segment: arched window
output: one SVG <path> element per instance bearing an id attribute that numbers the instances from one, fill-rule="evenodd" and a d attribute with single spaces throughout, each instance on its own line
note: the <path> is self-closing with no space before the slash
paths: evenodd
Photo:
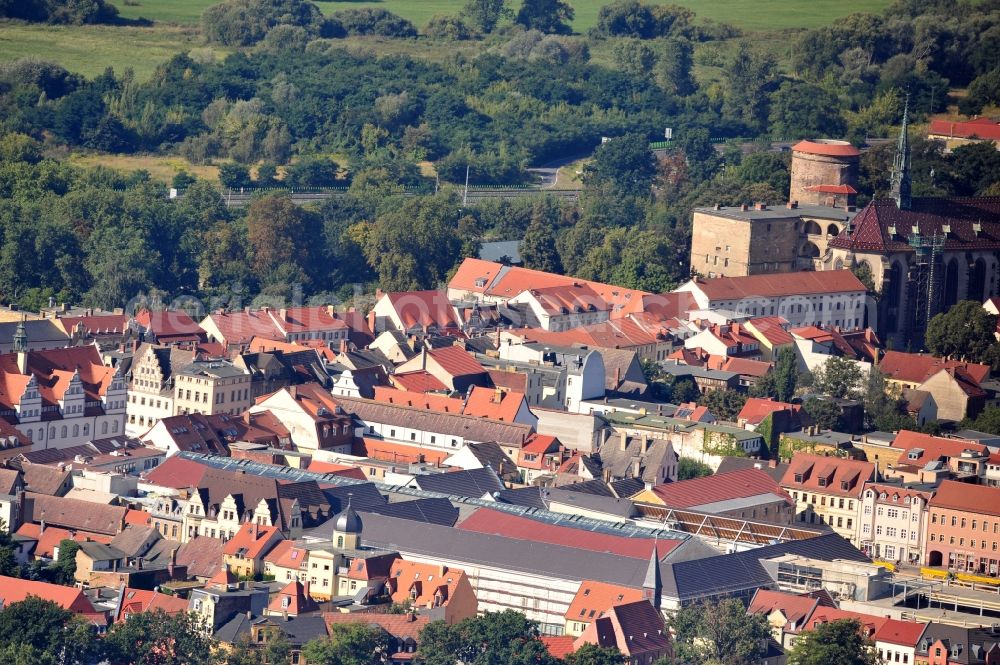
<path id="1" fill-rule="evenodd" d="M 808 221 L 805 225 L 804 230 L 807 235 L 821 235 L 822 231 L 821 227 L 814 221 Z"/>
<path id="2" fill-rule="evenodd" d="M 800 255 L 804 257 L 811 258 L 815 258 L 819 257 L 820 253 L 819 249 L 814 243 L 810 242 L 806 242 L 803 246 Z"/>
<path id="3" fill-rule="evenodd" d="M 101 433 L 103 434 L 107 434 L 108 432 L 108 425 L 107 421 L 106 421 L 102 423 L 101 429 Z"/>
<path id="4" fill-rule="evenodd" d="M 827 235 L 830 237 L 835 237 L 839 235 L 839 229 L 837 225 L 831 223 L 827 228 Z"/>
<path id="5" fill-rule="evenodd" d="M 977 258 L 970 272 L 968 288 L 968 299 L 978 302 L 982 302 L 985 298 L 987 273 L 986 262 L 981 258 Z"/>
<path id="6" fill-rule="evenodd" d="M 945 274 L 944 295 L 943 306 L 945 310 L 949 309 L 958 302 L 958 262 L 954 257 L 947 262 Z"/>
<path id="7" fill-rule="evenodd" d="M 73 428 L 73 436 L 75 437 L 79 435 L 79 425 L 74 423 Z"/>
<path id="8" fill-rule="evenodd" d="M 339 548 L 343 548 L 344 543 L 344 539 L 343 536 L 338 536 L 337 541 L 337 547 Z"/>
<path id="9" fill-rule="evenodd" d="M 68 435 L 68 427 L 64 424 L 61 428 L 61 437 L 65 439 Z"/>

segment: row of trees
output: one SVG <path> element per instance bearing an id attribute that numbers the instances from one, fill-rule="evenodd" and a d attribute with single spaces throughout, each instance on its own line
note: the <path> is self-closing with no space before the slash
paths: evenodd
<path id="1" fill-rule="evenodd" d="M 129 615 L 123 622 L 114 624 L 105 636 L 97 637 L 88 621 L 51 602 L 32 597 L 0 609 L 0 663 L 7 665 L 90 665 L 99 662 L 117 665 L 291 665 L 291 649 L 285 637 L 272 630 L 262 645 L 245 638 L 224 649 L 213 643 L 193 614 L 166 615 L 161 611 Z M 585 645 L 562 660 L 553 657 L 539 638 L 538 626 L 513 610 L 473 617 L 450 626 L 442 621 L 431 622 L 420 633 L 419 657 L 428 665 L 562 665 L 622 665 L 624 658 L 617 649 Z M 662 659 L 655 665 L 692 664 L 750 665 L 767 654 L 770 631 L 764 615 L 749 615 L 740 600 L 725 599 L 691 605 L 677 612 L 669 625 L 675 637 L 674 660 Z M 788 655 L 789 665 L 828 665 L 832 663 L 873 664 L 879 661 L 871 640 L 864 636 L 857 620 L 829 622 L 801 635 Z M 382 628 L 357 623 L 332 625 L 329 637 L 314 640 L 303 646 L 302 655 L 312 665 L 385 665 L 391 657 L 390 637 Z"/>

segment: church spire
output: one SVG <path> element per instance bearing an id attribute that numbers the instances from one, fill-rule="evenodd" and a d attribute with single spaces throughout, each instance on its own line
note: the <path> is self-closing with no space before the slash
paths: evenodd
<path id="1" fill-rule="evenodd" d="M 28 351 L 28 340 L 24 323 L 24 317 L 22 316 L 16 327 L 14 335 L 12 339 L 12 351 L 16 353 L 24 353 Z"/>
<path id="2" fill-rule="evenodd" d="M 652 603 L 654 607 L 659 608 L 662 586 L 659 568 L 658 547 L 658 534 L 654 542 L 643 585 L 643 596 Z"/>
<path id="3" fill-rule="evenodd" d="M 908 108 L 909 96 L 907 95 L 904 107 L 904 113 L 891 176 L 891 193 L 896 202 L 899 209 L 909 209 L 912 203 L 911 190 L 910 163 L 910 150 L 908 138 Z"/>

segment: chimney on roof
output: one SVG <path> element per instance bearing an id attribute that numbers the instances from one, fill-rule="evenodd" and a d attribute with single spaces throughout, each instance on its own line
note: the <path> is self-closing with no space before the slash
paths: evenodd
<path id="1" fill-rule="evenodd" d="M 501 404 L 503 397 L 503 393 L 501 388 L 498 385 L 495 389 L 493 401 L 497 404 Z"/>
<path id="2" fill-rule="evenodd" d="M 142 570 L 143 568 L 143 557 L 137 557 L 136 562 L 136 566 L 137 570 Z"/>
<path id="3" fill-rule="evenodd" d="M 721 203 L 718 203 L 714 204 L 714 210 L 716 210 L 717 211 L 722 209 L 722 207 Z"/>
<path id="4" fill-rule="evenodd" d="M 311 597 L 310 594 L 310 582 L 311 581 L 307 580 L 303 582 L 303 592 L 304 596 L 307 600 Z"/>
<path id="5" fill-rule="evenodd" d="M 326 310 L 329 316 L 333 318 L 336 318 L 336 313 L 334 305 L 326 305 Z"/>
<path id="6" fill-rule="evenodd" d="M 626 451 L 628 442 L 628 437 L 625 431 L 620 432 L 620 438 L 619 447 L 622 452 Z"/>
<path id="7" fill-rule="evenodd" d="M 297 393 L 297 387 L 296 385 L 292 385 L 287 388 L 288 392 L 293 399 L 297 399 L 298 398 Z"/>
<path id="8" fill-rule="evenodd" d="M 758 202 L 755 206 L 755 210 L 760 211 L 768 210 L 766 204 L 762 202 Z"/>
<path id="9" fill-rule="evenodd" d="M 427 365 L 427 348 L 426 344 L 422 344 L 421 349 L 421 369 L 426 371 Z"/>
<path id="10" fill-rule="evenodd" d="M 798 207 L 798 201 L 796 200 L 792 200 L 794 201 L 789 201 L 787 204 L 787 208 L 790 209 L 797 209 Z"/>
<path id="11" fill-rule="evenodd" d="M 744 212 L 748 211 L 749 207 L 746 203 L 740 205 L 740 210 Z"/>

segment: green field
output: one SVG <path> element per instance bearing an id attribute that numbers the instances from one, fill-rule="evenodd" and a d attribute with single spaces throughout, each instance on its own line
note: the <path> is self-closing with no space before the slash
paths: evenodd
<path id="1" fill-rule="evenodd" d="M 655 2 L 668 2 L 689 7 L 702 17 L 732 24 L 752 31 L 764 31 L 800 27 L 815 27 L 827 24 L 832 20 L 855 12 L 879 12 L 889 4 L 888 0 L 743 0 L 651 0 Z M 317 3 L 325 13 L 351 7 L 378 6 L 394 12 L 412 21 L 420 28 L 434 14 L 455 14 L 463 4 L 465 0 L 366 0 L 362 1 L 322 1 Z M 123 16 L 129 18 L 145 17 L 153 20 L 192 24 L 196 24 L 204 7 L 214 4 L 217 0 L 136 0 L 127 7 L 122 0 L 114 0 Z M 575 29 L 583 32 L 595 24 L 601 6 L 607 4 L 612 0 L 570 0 L 576 11 Z"/>
<path id="2" fill-rule="evenodd" d="M 151 27 L 115 26 L 56 26 L 0 21 L 0 60 L 31 56 L 56 61 L 72 71 L 92 77 L 110 66 L 119 71 L 131 66 L 141 80 L 148 78 L 157 66 L 179 52 L 203 47 L 196 25 L 201 12 L 217 0 L 131 0 L 128 6 L 121 0 L 113 0 L 124 18 L 147 18 L 157 22 Z M 890 0 L 700 0 L 652 0 L 687 5 L 703 17 L 727 22 L 757 33 L 757 40 L 782 60 L 788 39 L 778 31 L 790 28 L 818 26 L 855 11 L 881 11 Z M 317 3 L 327 13 L 350 7 L 379 6 L 395 12 L 422 26 L 435 14 L 456 13 L 466 0 L 342 0 Z M 352 38 L 342 43 L 362 42 L 378 55 L 402 53 L 429 60 L 442 59 L 457 50 L 473 54 L 482 47 L 473 42 L 446 44 L 424 40 L 390 40 L 374 38 Z M 599 8 L 612 0 L 571 0 L 576 9 L 575 30 L 585 31 L 596 22 Z M 596 62 L 604 62 L 604 51 L 598 43 L 592 50 Z"/>
<path id="3" fill-rule="evenodd" d="M 201 40 L 197 30 L 189 26 L 159 25 L 154 27 L 86 26 L 57 26 L 0 21 L 0 60 L 10 60 L 27 55 L 56 61 L 68 69 L 91 77 L 101 73 L 109 65 L 119 71 L 131 66 L 139 79 L 147 79 L 159 64 L 163 63 L 175 54 L 201 45 Z"/>

